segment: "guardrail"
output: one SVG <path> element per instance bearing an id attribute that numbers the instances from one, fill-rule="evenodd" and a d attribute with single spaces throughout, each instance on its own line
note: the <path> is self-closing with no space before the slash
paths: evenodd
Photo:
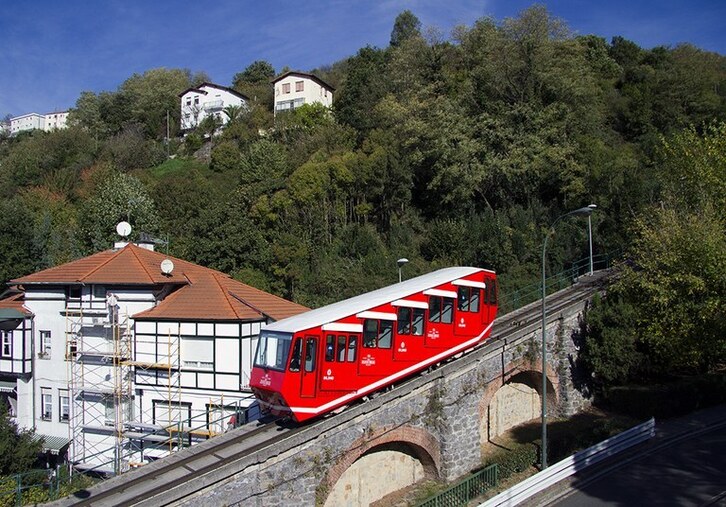
<path id="1" fill-rule="evenodd" d="M 542 295 L 542 286 L 540 280 L 513 291 L 507 290 L 504 283 L 500 283 L 499 306 L 500 314 L 503 315 L 541 299 Z M 570 268 L 546 278 L 547 294 L 551 294 L 570 286 L 581 276 L 589 272 L 589 256 L 572 263 Z M 600 270 L 610 268 L 614 260 L 618 257 L 620 253 L 606 253 L 593 256 L 593 270 Z"/>
<path id="2" fill-rule="evenodd" d="M 484 502 L 480 507 L 515 506 L 564 479 L 590 466 L 655 436 L 655 421 L 652 417 L 650 420 L 603 441 L 585 450 L 580 451 L 540 472 L 511 488 Z"/>

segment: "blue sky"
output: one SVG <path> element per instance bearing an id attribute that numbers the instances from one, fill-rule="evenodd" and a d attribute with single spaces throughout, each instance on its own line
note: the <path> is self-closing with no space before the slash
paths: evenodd
<path id="1" fill-rule="evenodd" d="M 533 2 L 518 0 L 279 0 L 254 2 L 249 0 L 216 0 L 211 2 L 159 0 L 3 0 L 0 10 L 0 116 L 33 112 L 44 113 L 73 107 L 81 91 L 114 91 L 128 76 L 156 67 L 181 68 L 207 72 L 214 82 L 229 86 L 234 75 L 255 60 L 268 60 L 278 71 L 284 66 L 306 71 L 348 57 L 365 45 L 386 47 L 396 15 L 406 8 L 414 12 L 425 26 L 436 26 L 446 35 L 458 24 L 471 25 L 476 19 L 488 15 L 499 21 L 515 16 Z M 647 48 L 689 42 L 704 49 L 726 55 L 726 0 L 553 0 L 540 2 L 578 34 L 597 34 L 608 39 L 619 34 Z"/>

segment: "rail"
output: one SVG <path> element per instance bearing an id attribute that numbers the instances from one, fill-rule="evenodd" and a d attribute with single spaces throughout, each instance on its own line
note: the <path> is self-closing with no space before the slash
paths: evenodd
<path id="1" fill-rule="evenodd" d="M 153 495 L 163 490 L 165 502 L 172 503 L 202 488 L 206 488 L 240 472 L 241 468 L 255 466 L 280 453 L 280 445 L 285 442 L 285 449 L 292 448 L 298 441 L 316 438 L 318 434 L 376 408 L 391 396 L 400 397 L 446 373 L 447 368 L 457 366 L 445 364 L 437 370 L 437 375 L 413 376 L 390 392 L 353 407 L 335 416 L 322 419 L 313 424 L 293 427 L 272 424 L 248 430 L 249 425 L 199 444 L 140 468 L 130 475 L 113 477 L 86 491 L 81 491 L 74 497 L 59 500 L 56 505 L 81 505 L 102 504 L 131 505 L 138 504 L 153 505 L 161 500 Z M 505 343 L 511 346 L 528 327 L 539 323 L 538 308 L 527 308 L 507 316 L 499 316 L 493 332 L 498 333 L 487 344 L 460 359 L 473 362 L 482 354 L 496 353 Z M 580 289 L 566 291 L 552 300 L 553 308 L 562 308 L 582 299 L 585 294 L 595 291 L 605 273 L 599 273 L 592 277 L 585 278 Z M 193 478 L 198 479 L 198 484 L 187 483 Z"/>
<path id="2" fill-rule="evenodd" d="M 488 490 L 498 485 L 498 466 L 493 464 L 477 472 L 436 495 L 431 497 L 417 505 L 417 507 L 454 507 L 465 506 L 471 500 L 476 498 L 484 493 Z"/>
<path id="3" fill-rule="evenodd" d="M 511 292 L 502 289 L 499 298 L 499 308 L 501 316 L 541 299 L 542 291 L 541 279 Z M 588 257 L 573 262 L 569 268 L 546 278 L 547 294 L 549 295 L 572 285 L 576 282 L 579 277 L 588 273 L 590 258 Z M 619 257 L 619 253 L 606 253 L 593 256 L 593 270 L 607 269 L 611 267 L 614 259 Z"/>
<path id="4" fill-rule="evenodd" d="M 631 447 L 646 441 L 655 436 L 655 420 L 652 418 L 648 421 L 607 439 L 585 450 L 580 451 L 503 492 L 483 503 L 479 507 L 515 506 L 564 479 L 588 467 Z"/>

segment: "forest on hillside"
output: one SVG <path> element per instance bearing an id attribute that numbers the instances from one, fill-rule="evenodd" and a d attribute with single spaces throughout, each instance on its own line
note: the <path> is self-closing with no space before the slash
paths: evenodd
<path id="1" fill-rule="evenodd" d="M 503 22 L 486 17 L 448 33 L 422 25 L 409 10 L 396 18 L 388 48 L 362 47 L 354 56 L 311 71 L 337 88 L 332 112 L 310 104 L 273 119 L 271 79 L 277 72 L 269 63 L 257 60 L 231 78 L 231 86 L 252 99 L 249 110 L 227 109 L 230 122 L 219 136 L 209 121 L 184 138 L 179 137 L 179 92 L 209 79 L 203 72 L 158 68 L 131 76 L 114 91 L 81 93 L 64 131 L 26 133 L 0 139 L 0 281 L 4 281 L 111 247 L 117 221 L 128 220 L 140 232 L 168 241 L 168 254 L 226 272 L 242 281 L 309 306 L 318 306 L 398 281 L 396 259 L 406 256 L 405 278 L 448 265 L 471 265 L 497 269 L 503 294 L 539 281 L 542 240 L 555 217 L 594 202 L 600 210 L 592 216 L 595 254 L 619 254 L 622 272 L 610 304 L 626 305 L 629 331 L 607 340 L 607 314 L 587 359 L 595 366 L 620 346 L 629 360 L 606 368 L 619 378 L 665 370 L 676 362 L 685 369 L 710 370 L 726 360 L 724 298 L 726 290 L 726 57 L 687 44 L 645 49 L 626 39 L 576 35 L 542 6 L 534 6 Z M 588 253 L 586 222 L 576 218 L 560 224 L 548 247 L 548 271 L 554 274 Z M 642 365 L 647 350 L 666 351 L 668 355 Z M 167 113 L 172 136 L 166 143 Z M 683 337 L 675 344 L 664 335 Z"/>

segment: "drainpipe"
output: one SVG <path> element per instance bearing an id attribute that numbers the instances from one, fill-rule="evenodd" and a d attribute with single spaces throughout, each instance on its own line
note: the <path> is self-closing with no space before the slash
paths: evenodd
<path id="1" fill-rule="evenodd" d="M 36 383 L 35 379 L 37 374 L 35 360 L 36 362 L 35 343 L 35 324 L 34 317 L 31 321 L 31 369 L 32 391 L 32 430 L 35 431 L 36 429 Z"/>

